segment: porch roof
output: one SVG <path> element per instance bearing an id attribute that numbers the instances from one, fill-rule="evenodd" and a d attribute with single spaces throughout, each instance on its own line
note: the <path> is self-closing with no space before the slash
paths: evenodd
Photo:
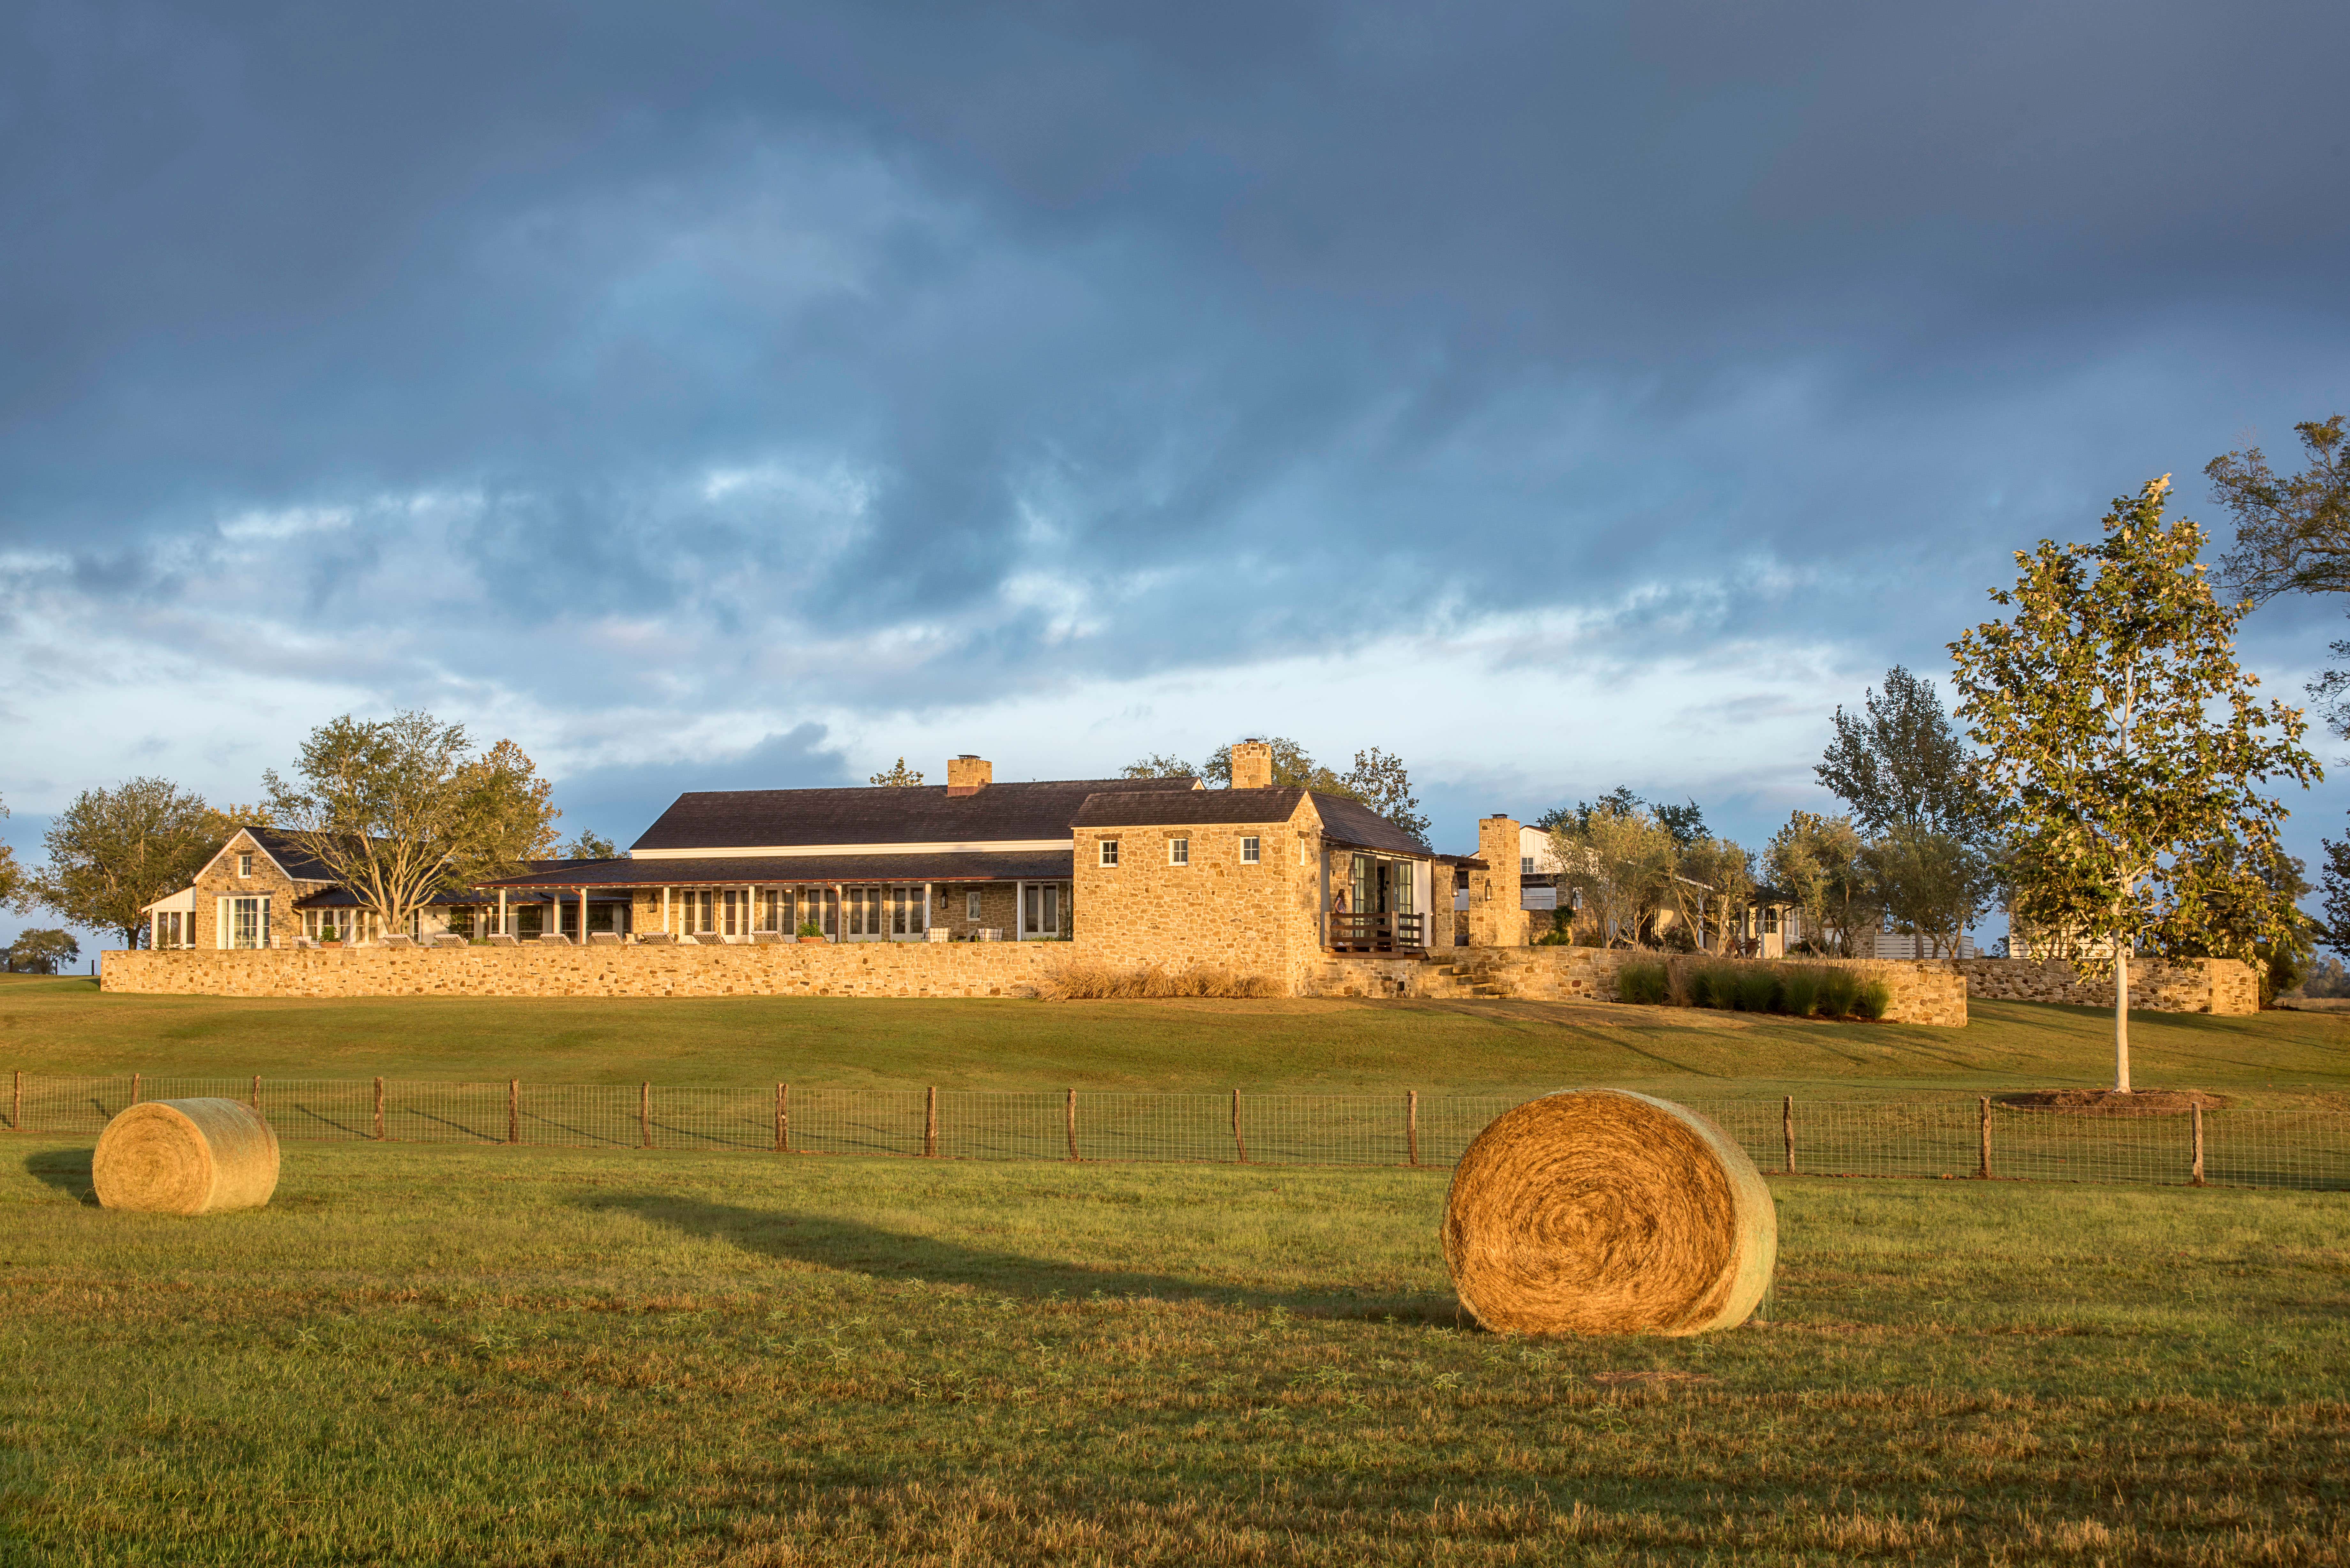
<path id="1" fill-rule="evenodd" d="M 807 884 L 951 883 L 1069 880 L 1073 870 L 1072 850 L 1039 851 L 953 851 L 849 855 L 717 857 L 584 862 L 567 868 L 483 883 L 486 889 L 649 888 L 708 886 L 722 888 Z"/>

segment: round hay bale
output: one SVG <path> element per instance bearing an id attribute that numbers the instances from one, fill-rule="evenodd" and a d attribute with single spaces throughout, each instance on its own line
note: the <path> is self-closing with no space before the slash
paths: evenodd
<path id="1" fill-rule="evenodd" d="M 1762 1300 L 1775 1264 L 1776 1210 L 1762 1176 L 1741 1147 L 1707 1118 L 1670 1101 L 1600 1088 L 1553 1094 L 1506 1112 L 1481 1133 L 1460 1159 L 1449 1191 L 1441 1235 L 1445 1257 L 1461 1301 L 1489 1331 L 1530 1334 L 1695 1334 L 1742 1324 Z"/>
<path id="2" fill-rule="evenodd" d="M 268 1124 L 244 1104 L 220 1097 L 145 1102 L 130 1107 L 108 1122 L 93 1154 L 92 1175 L 98 1199 L 104 1208 L 186 1215 L 265 1206 L 272 1197 L 281 1167 L 278 1142 Z"/>

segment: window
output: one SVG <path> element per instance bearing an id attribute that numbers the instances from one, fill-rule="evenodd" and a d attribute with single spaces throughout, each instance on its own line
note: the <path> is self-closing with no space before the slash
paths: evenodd
<path id="1" fill-rule="evenodd" d="M 1115 839 L 1099 840 L 1099 865 L 1106 867 L 1113 867 L 1118 866 L 1118 841 Z"/>
<path id="2" fill-rule="evenodd" d="M 1534 857 L 1521 857 L 1521 873 L 1522 877 L 1534 875 L 1535 867 Z"/>
<path id="3" fill-rule="evenodd" d="M 1250 865 L 1258 864 L 1261 860 L 1261 841 L 1257 836 L 1243 836 L 1240 841 L 1240 857 L 1242 863 Z"/>
<path id="4" fill-rule="evenodd" d="M 237 876 L 241 878 L 248 878 L 252 876 L 255 857 L 252 853 L 241 853 L 237 857 Z"/>
<path id="5" fill-rule="evenodd" d="M 1171 866 L 1187 866 L 1189 861 L 1189 837 L 1176 837 L 1168 840 L 1169 862 Z"/>
<path id="6" fill-rule="evenodd" d="M 1302 866 L 1312 865 L 1311 851 L 1308 843 L 1302 836 L 1298 842 L 1298 863 Z"/>
<path id="7" fill-rule="evenodd" d="M 983 919 L 982 892 L 974 888 L 966 894 L 966 920 L 974 924 Z"/>

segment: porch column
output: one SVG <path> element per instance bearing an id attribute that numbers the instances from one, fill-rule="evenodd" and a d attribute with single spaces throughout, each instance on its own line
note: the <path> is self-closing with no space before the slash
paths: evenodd
<path id="1" fill-rule="evenodd" d="M 924 926 L 923 935 L 926 942 L 931 923 L 932 884 L 926 882 L 923 886 L 923 900 L 922 905 Z"/>
<path id="2" fill-rule="evenodd" d="M 498 904 L 497 932 L 502 935 L 511 935 L 508 910 L 508 896 L 506 888 L 501 887 L 498 890 Z"/>
<path id="3" fill-rule="evenodd" d="M 1024 881 L 1015 881 L 1014 921 L 1014 926 L 1015 941 L 1024 940 Z"/>
<path id="4" fill-rule="evenodd" d="M 845 911 L 842 884 L 833 884 L 832 888 L 834 898 L 831 935 L 836 942 L 845 942 L 847 938 Z"/>
<path id="5" fill-rule="evenodd" d="M 754 887 L 746 885 L 744 888 L 744 923 L 743 934 L 747 939 L 755 929 L 755 891 Z"/>

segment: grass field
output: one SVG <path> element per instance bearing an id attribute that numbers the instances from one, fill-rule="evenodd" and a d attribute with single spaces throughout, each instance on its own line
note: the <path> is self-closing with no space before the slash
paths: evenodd
<path id="1" fill-rule="evenodd" d="M 1599 1003 L 1350 1002 L 1336 1001 L 1085 1002 L 795 999 L 394 999 L 321 1002 L 105 995 L 87 980 L 0 976 L 0 1067 L 51 1074 L 124 1072 L 297 1077 L 520 1078 L 546 1083 L 926 1085 L 950 1089 L 1082 1088 L 1492 1091 L 1596 1082 L 1718 1094 L 1733 1079 L 1742 1092 L 2018 1088 L 2111 1082 L 2111 1017 L 2095 1010 L 1977 1002 L 1970 1028 L 1820 1023 Z M 2350 1090 L 2350 1016 L 2274 1012 L 2249 1019 L 2134 1013 L 2133 1052 L 2138 1083 L 2261 1091 L 2270 1085 Z"/>
<path id="2" fill-rule="evenodd" d="M 107 1213 L 86 1204 L 88 1146 L 23 1138 L 0 1145 L 0 1562 L 54 1563 L 2341 1563 L 2350 1533 L 2350 1204 L 2303 1195 L 1777 1180 L 1783 1261 L 1768 1323 L 1694 1341 L 1516 1342 L 1459 1328 L 1434 1240 L 1444 1183 L 1428 1173 L 1028 1166 L 461 1149 L 296 1147 L 270 1210 L 192 1222 Z"/>

